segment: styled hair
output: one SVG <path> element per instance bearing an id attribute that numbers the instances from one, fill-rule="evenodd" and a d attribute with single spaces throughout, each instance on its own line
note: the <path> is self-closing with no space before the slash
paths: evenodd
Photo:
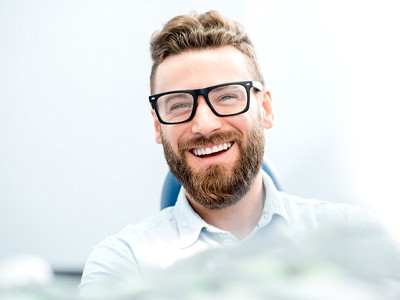
<path id="1" fill-rule="evenodd" d="M 154 92 L 154 82 L 158 66 L 169 56 L 180 54 L 186 51 L 223 47 L 224 46 L 233 46 L 248 57 L 250 69 L 256 77 L 254 79 L 264 83 L 253 44 L 241 24 L 226 18 L 216 11 L 209 11 L 202 14 L 193 13 L 186 15 L 177 16 L 168 21 L 160 31 L 156 31 L 152 36 L 150 44 L 151 55 L 153 63 L 150 78 L 150 84 L 151 92 Z"/>

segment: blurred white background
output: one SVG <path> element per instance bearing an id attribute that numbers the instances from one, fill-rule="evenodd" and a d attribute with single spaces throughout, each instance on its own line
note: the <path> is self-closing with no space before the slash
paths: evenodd
<path id="1" fill-rule="evenodd" d="M 148 49 L 151 34 L 175 14 L 216 9 L 244 24 L 255 43 L 268 86 L 271 90 L 276 116 L 275 127 L 267 132 L 266 155 L 272 159 L 279 171 L 285 191 L 303 196 L 329 200 L 362 203 L 374 209 L 394 234 L 400 234 L 398 175 L 400 169 L 399 128 L 400 76 L 399 5 L 396 0 L 278 1 L 267 0 L 249 1 L 201 1 L 201 5 L 186 1 L 68 0 L 0 0 L 0 258 L 20 252 L 41 256 L 57 270 L 80 270 L 94 245 L 107 236 L 158 211 L 162 182 L 167 170 L 161 146 L 155 144 L 148 102 L 149 86 L 148 80 L 151 63 Z"/>

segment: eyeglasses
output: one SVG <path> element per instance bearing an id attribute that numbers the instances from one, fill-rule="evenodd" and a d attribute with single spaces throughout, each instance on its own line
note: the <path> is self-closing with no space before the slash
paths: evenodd
<path id="1" fill-rule="evenodd" d="M 180 124 L 192 120 L 196 111 L 198 98 L 201 94 L 205 98 L 206 102 L 214 114 L 220 117 L 232 116 L 244 113 L 249 110 L 250 96 L 250 91 L 253 87 L 262 92 L 263 87 L 262 83 L 255 81 L 241 81 L 216 85 L 202 89 L 170 91 L 149 96 L 150 103 L 155 112 L 161 124 Z"/>

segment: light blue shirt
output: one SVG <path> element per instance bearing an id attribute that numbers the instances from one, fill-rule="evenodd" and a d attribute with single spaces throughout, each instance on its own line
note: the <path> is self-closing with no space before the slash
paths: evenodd
<path id="1" fill-rule="evenodd" d="M 98 288 L 104 288 L 112 284 L 134 285 L 143 278 L 147 278 L 156 272 L 166 269 L 180 261 L 211 248 L 228 247 L 238 246 L 256 237 L 260 237 L 270 240 L 284 236 L 288 237 L 295 236 L 302 232 L 308 232 L 336 224 L 343 226 L 357 227 L 368 219 L 367 212 L 354 205 L 333 203 L 310 199 L 305 199 L 278 191 L 267 174 L 263 172 L 263 182 L 265 189 L 265 200 L 262 215 L 254 229 L 245 239 L 240 241 L 229 232 L 217 228 L 205 222 L 191 207 L 186 197 L 183 189 L 181 189 L 176 205 L 165 209 L 136 225 L 128 226 L 119 233 L 106 239 L 98 244 L 90 255 L 85 267 L 80 288 L 82 292 Z"/>

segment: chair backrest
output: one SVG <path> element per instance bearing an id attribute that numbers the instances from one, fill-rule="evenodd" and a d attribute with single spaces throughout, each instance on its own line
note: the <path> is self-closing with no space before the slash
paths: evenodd
<path id="1" fill-rule="evenodd" d="M 162 209 L 171 206 L 175 205 L 181 186 L 180 182 L 176 178 L 170 171 L 168 171 L 163 186 L 162 190 L 160 208 Z M 262 164 L 262 168 L 271 178 L 275 185 L 278 190 L 282 190 L 281 185 L 279 181 L 277 173 L 272 163 L 268 160 L 264 160 Z"/>

